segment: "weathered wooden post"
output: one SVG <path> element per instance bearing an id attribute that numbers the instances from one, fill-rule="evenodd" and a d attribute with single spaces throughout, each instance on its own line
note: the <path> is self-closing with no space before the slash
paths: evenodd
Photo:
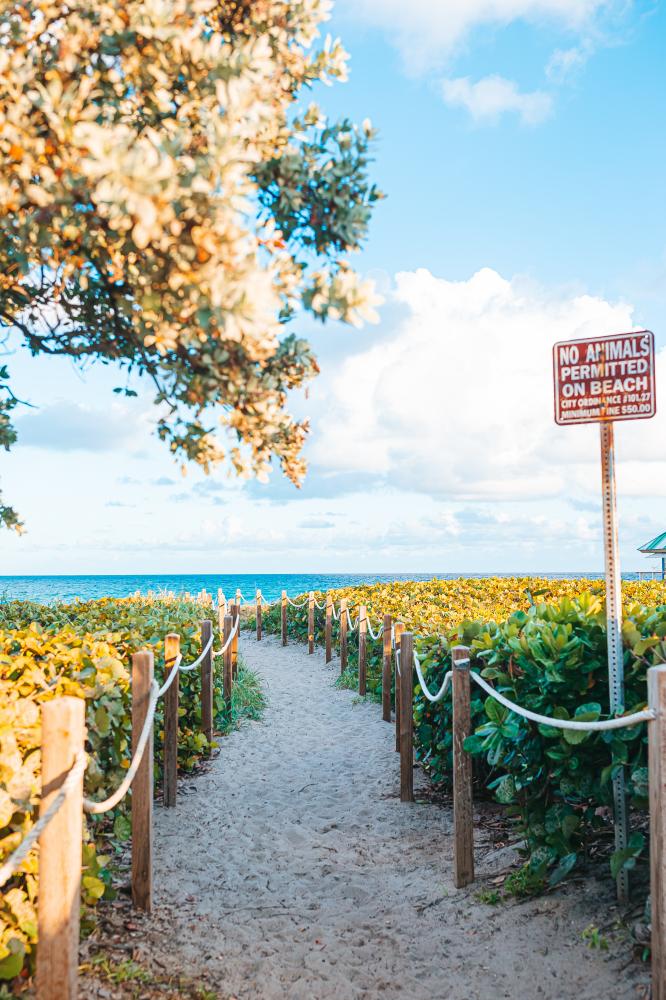
<path id="1" fill-rule="evenodd" d="M 224 618 L 227 613 L 227 604 L 226 599 L 221 589 L 218 589 L 217 596 L 218 626 L 220 634 L 222 634 L 223 628 Z"/>
<path id="2" fill-rule="evenodd" d="M 287 595 L 286 590 L 283 589 L 281 599 L 281 638 L 283 647 L 287 645 Z"/>
<path id="3" fill-rule="evenodd" d="M 235 604 L 239 607 L 241 606 L 242 600 L 242 593 L 239 587 L 236 590 L 235 600 Z"/>
<path id="4" fill-rule="evenodd" d="M 212 742 L 213 732 L 213 656 L 212 646 L 204 656 L 200 666 L 201 688 L 201 728 L 209 744 Z M 206 647 L 212 634 L 212 621 L 206 619 L 201 622 L 201 638 L 202 648 Z"/>
<path id="5" fill-rule="evenodd" d="M 164 695 L 164 733 L 163 756 L 163 801 L 165 807 L 175 807 L 177 795 L 178 751 L 179 672 L 177 672 L 170 686 Z M 166 636 L 164 653 L 165 659 L 165 679 L 169 675 L 180 652 L 180 635 L 172 633 Z"/>
<path id="6" fill-rule="evenodd" d="M 411 632 L 403 632 L 400 638 L 400 795 L 402 802 L 414 802 L 413 783 L 413 637 Z"/>
<path id="7" fill-rule="evenodd" d="M 314 640 L 315 618 L 315 605 L 314 592 L 310 591 L 308 599 L 308 653 L 313 655 L 315 646 Z"/>
<path id="8" fill-rule="evenodd" d="M 346 670 L 348 661 L 348 623 L 347 598 L 342 598 L 340 602 L 340 669 L 341 675 Z"/>
<path id="9" fill-rule="evenodd" d="M 656 714 L 656 718 L 648 723 L 649 804 L 650 820 L 651 925 L 652 1000 L 666 1000 L 666 665 L 649 667 L 647 673 L 648 695 L 648 705 Z"/>
<path id="10" fill-rule="evenodd" d="M 233 615 L 227 614 L 224 619 L 223 626 L 223 643 L 226 647 L 223 656 L 223 695 L 228 708 L 230 707 L 231 701 L 233 681 L 233 657 L 232 644 L 229 640 L 234 622 Z"/>
<path id="11" fill-rule="evenodd" d="M 258 642 L 262 639 L 262 597 L 261 590 L 257 590 L 256 595 L 256 638 Z"/>
<path id="12" fill-rule="evenodd" d="M 237 601 L 232 607 L 231 611 L 234 625 L 236 630 L 231 644 L 232 652 L 232 672 L 234 681 L 238 672 L 238 650 L 239 644 L 240 620 L 240 603 Z"/>
<path id="13" fill-rule="evenodd" d="M 454 829 L 454 883 L 458 889 L 474 881 L 473 807 L 472 784 L 472 760 L 470 754 L 463 748 L 464 741 L 471 733 L 470 650 L 464 646 L 454 646 L 452 652 L 453 756 L 453 807 Z"/>
<path id="14" fill-rule="evenodd" d="M 392 672 L 392 637 L 391 633 L 392 625 L 392 616 L 389 614 L 385 614 L 383 620 L 383 650 L 382 673 L 382 716 L 384 721 L 391 722 L 391 694 Z"/>
<path id="15" fill-rule="evenodd" d="M 325 662 L 328 663 L 332 661 L 332 631 L 333 609 L 333 600 L 330 592 L 327 592 L 326 599 L 325 624 Z"/>
<path id="16" fill-rule="evenodd" d="M 76 1000 L 78 993 L 77 983 L 81 870 L 82 860 L 83 774 L 40 836 L 38 919 L 39 946 L 37 950 L 36 984 L 38 1000 Z M 85 703 L 83 699 L 64 696 L 42 704 L 42 765 L 40 814 L 44 814 L 56 797 L 78 754 L 83 751 L 85 734 Z"/>
<path id="17" fill-rule="evenodd" d="M 360 605 L 359 610 L 358 631 L 359 629 L 358 642 L 358 693 L 362 696 L 366 696 L 367 684 L 367 610 L 365 605 Z"/>
<path id="18" fill-rule="evenodd" d="M 154 758 L 153 737 L 153 725 L 140 764 L 132 784 L 131 797 L 131 822 L 132 826 L 131 849 L 131 876 L 132 902 L 135 907 L 149 913 L 152 909 L 153 802 L 153 762 Z M 143 650 L 133 654 L 131 687 L 132 699 L 132 756 L 136 753 L 140 736 L 143 729 L 149 706 L 154 673 L 154 656 L 152 650 Z"/>
<path id="19" fill-rule="evenodd" d="M 401 622 L 396 622 L 394 628 L 395 660 L 396 664 L 395 677 L 395 751 L 399 753 L 401 748 L 400 739 L 400 721 L 401 707 L 400 684 L 400 674 L 397 668 L 398 662 L 398 654 L 400 647 L 401 636 L 405 630 L 405 625 Z"/>

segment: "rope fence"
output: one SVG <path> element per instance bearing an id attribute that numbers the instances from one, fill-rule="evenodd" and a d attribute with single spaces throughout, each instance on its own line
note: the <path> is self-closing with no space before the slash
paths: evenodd
<path id="1" fill-rule="evenodd" d="M 211 619 L 201 621 L 201 653 L 192 663 L 184 666 L 178 633 L 167 634 L 164 645 L 164 679 L 161 687 L 155 679 L 153 651 L 139 651 L 132 656 L 132 755 L 126 774 L 118 788 L 103 801 L 94 801 L 82 795 L 85 767 L 84 700 L 65 696 L 42 704 L 42 796 L 39 818 L 18 847 L 0 865 L 0 887 L 21 868 L 37 843 L 40 851 L 40 882 L 38 908 L 37 1000 L 49 1000 L 58 994 L 64 976 L 70 986 L 68 997 L 76 997 L 81 867 L 81 827 L 84 813 L 99 815 L 114 809 L 131 790 L 133 906 L 148 912 L 152 909 L 153 748 L 155 714 L 159 700 L 164 698 L 163 773 L 163 807 L 177 805 L 179 673 L 201 669 L 201 728 L 210 744 L 213 731 L 213 676 L 215 660 L 222 658 L 224 700 L 230 705 L 237 669 L 242 603 L 255 605 L 257 641 L 262 640 L 262 612 L 270 607 L 279 608 L 281 643 L 288 644 L 288 607 L 307 610 L 307 637 L 309 654 L 315 650 L 315 611 L 323 611 L 326 663 L 332 660 L 333 621 L 337 622 L 341 674 L 347 669 L 349 634 L 358 632 L 358 694 L 367 693 L 367 642 L 382 642 L 382 719 L 395 723 L 395 747 L 400 759 L 400 801 L 414 803 L 414 692 L 419 689 L 430 703 L 438 703 L 450 692 L 452 703 L 453 793 L 453 877 L 458 889 L 474 882 L 474 843 L 471 753 L 465 750 L 465 739 L 472 734 L 471 691 L 472 683 L 508 710 L 533 723 L 562 730 L 601 732 L 648 723 L 652 918 L 652 971 L 654 1000 L 666 1000 L 666 853 L 660 849 L 666 841 L 666 666 L 648 668 L 648 708 L 633 713 L 603 720 L 560 719 L 531 711 L 512 701 L 472 669 L 472 653 L 465 645 L 451 648 L 451 666 L 436 692 L 431 691 L 414 644 L 416 637 L 388 613 L 373 628 L 364 605 L 359 605 L 355 620 L 343 597 L 336 612 L 333 595 L 327 592 L 324 603 L 316 600 L 314 592 L 296 602 L 284 592 L 274 602 L 266 602 L 259 590 L 251 603 L 238 591 L 230 603 L 219 590 L 216 603 L 204 590 L 196 598 L 197 603 L 217 610 L 222 645 L 215 651 Z"/>
<path id="2" fill-rule="evenodd" d="M 230 707 L 237 662 L 240 623 L 239 598 L 222 617 L 223 644 L 214 651 L 214 636 L 211 619 L 201 621 L 201 652 L 193 662 L 184 665 L 178 633 L 166 635 L 164 645 L 164 682 L 160 687 L 154 677 L 154 656 L 152 650 L 142 650 L 132 655 L 132 755 L 124 778 L 116 790 L 101 802 L 83 796 L 83 783 L 87 762 L 85 750 L 85 700 L 64 695 L 42 704 L 42 792 L 39 817 L 18 846 L 0 865 L 0 888 L 15 875 L 38 845 L 39 852 L 38 938 L 36 980 L 36 1000 L 52 1000 L 57 996 L 77 997 L 77 983 L 83 814 L 100 815 L 113 811 L 132 789 L 131 805 L 132 899 L 135 907 L 150 912 L 152 908 L 153 854 L 153 739 L 155 716 L 159 700 L 164 699 L 163 776 L 163 805 L 168 808 L 176 805 L 178 734 L 178 674 L 201 670 L 201 728 L 210 745 L 213 733 L 213 662 L 223 656 L 224 700 Z M 204 591 L 195 598 L 198 604 L 214 607 L 213 598 Z M 227 601 L 218 593 L 218 611 L 227 611 Z"/>
<path id="3" fill-rule="evenodd" d="M 388 615 L 375 627 L 369 622 L 366 606 L 359 605 L 356 620 L 343 597 L 337 610 L 329 592 L 323 605 L 315 600 L 313 591 L 302 601 L 293 601 L 283 590 L 281 601 L 281 633 L 283 646 L 288 642 L 288 606 L 298 609 L 308 608 L 308 644 L 310 653 L 314 652 L 314 608 L 325 611 L 324 636 L 327 664 L 332 660 L 332 623 L 337 620 L 341 674 L 347 669 L 349 633 L 358 631 L 358 694 L 365 694 L 367 662 L 366 640 L 383 642 L 381 693 L 383 720 L 395 723 L 396 736 L 395 749 L 400 755 L 400 797 L 402 802 L 413 802 L 414 745 L 413 740 L 413 700 L 415 688 L 431 703 L 439 702 L 450 692 L 452 701 L 453 789 L 453 873 L 455 886 L 460 889 L 474 881 L 474 853 L 472 756 L 464 747 L 465 739 L 472 734 L 471 685 L 475 684 L 488 696 L 511 712 L 536 724 L 563 730 L 586 732 L 605 732 L 648 723 L 651 866 L 652 948 L 652 1000 L 666 1000 L 666 851 L 661 849 L 666 842 L 666 666 L 648 668 L 648 708 L 613 718 L 592 720 L 562 719 L 534 712 L 509 699 L 471 668 L 471 651 L 465 646 L 452 647 L 451 666 L 436 692 L 431 691 L 425 678 L 423 666 L 414 648 L 416 637 L 406 630 L 404 624 Z"/>

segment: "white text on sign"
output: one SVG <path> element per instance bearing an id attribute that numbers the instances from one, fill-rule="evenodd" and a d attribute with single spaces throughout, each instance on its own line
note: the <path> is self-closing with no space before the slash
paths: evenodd
<path id="1" fill-rule="evenodd" d="M 557 343 L 553 349 L 555 404 L 555 420 L 558 425 L 649 418 L 656 413 L 654 369 L 654 336 L 649 330 L 592 339 Z"/>

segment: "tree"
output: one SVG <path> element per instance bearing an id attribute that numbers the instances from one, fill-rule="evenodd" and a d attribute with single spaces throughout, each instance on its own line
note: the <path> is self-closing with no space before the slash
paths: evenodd
<path id="1" fill-rule="evenodd" d="M 305 473 L 301 449 L 309 427 L 288 414 L 287 394 L 319 371 L 309 344 L 293 332 L 294 321 L 303 311 L 356 324 L 375 319 L 373 285 L 358 278 L 346 258 L 365 238 L 373 204 L 381 195 L 367 177 L 372 125 L 327 121 L 314 103 L 304 108 L 303 96 L 317 81 L 345 80 L 347 55 L 329 36 L 317 47 L 318 26 L 329 14 L 325 0 L 28 0 L 4 0 L 0 38 L 0 321 L 6 337 L 18 335 L 32 352 L 113 363 L 152 380 L 160 410 L 158 433 L 174 453 L 208 469 L 225 458 L 238 474 L 266 478 L 273 458 L 296 485 Z M 8 414 L 16 403 L 5 369 L 0 370 L 0 444 L 9 447 L 15 438 Z M 16 513 L 0 502 L 0 521 L 21 528 Z"/>

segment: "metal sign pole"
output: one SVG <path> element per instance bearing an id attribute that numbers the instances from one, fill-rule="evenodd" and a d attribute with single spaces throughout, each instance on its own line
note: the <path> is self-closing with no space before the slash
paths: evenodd
<path id="1" fill-rule="evenodd" d="M 602 479 L 604 547 L 605 561 L 607 637 L 610 699 L 611 713 L 616 714 L 624 711 L 624 674 L 622 636 L 622 609 L 621 578 L 618 542 L 616 503 L 615 458 L 613 422 L 603 422 L 599 423 L 600 435 Z M 628 821 L 624 769 L 613 778 L 615 850 L 626 849 L 628 838 Z M 617 877 L 617 894 L 619 902 L 626 903 L 629 897 L 629 884 L 628 871 L 622 870 Z"/>

